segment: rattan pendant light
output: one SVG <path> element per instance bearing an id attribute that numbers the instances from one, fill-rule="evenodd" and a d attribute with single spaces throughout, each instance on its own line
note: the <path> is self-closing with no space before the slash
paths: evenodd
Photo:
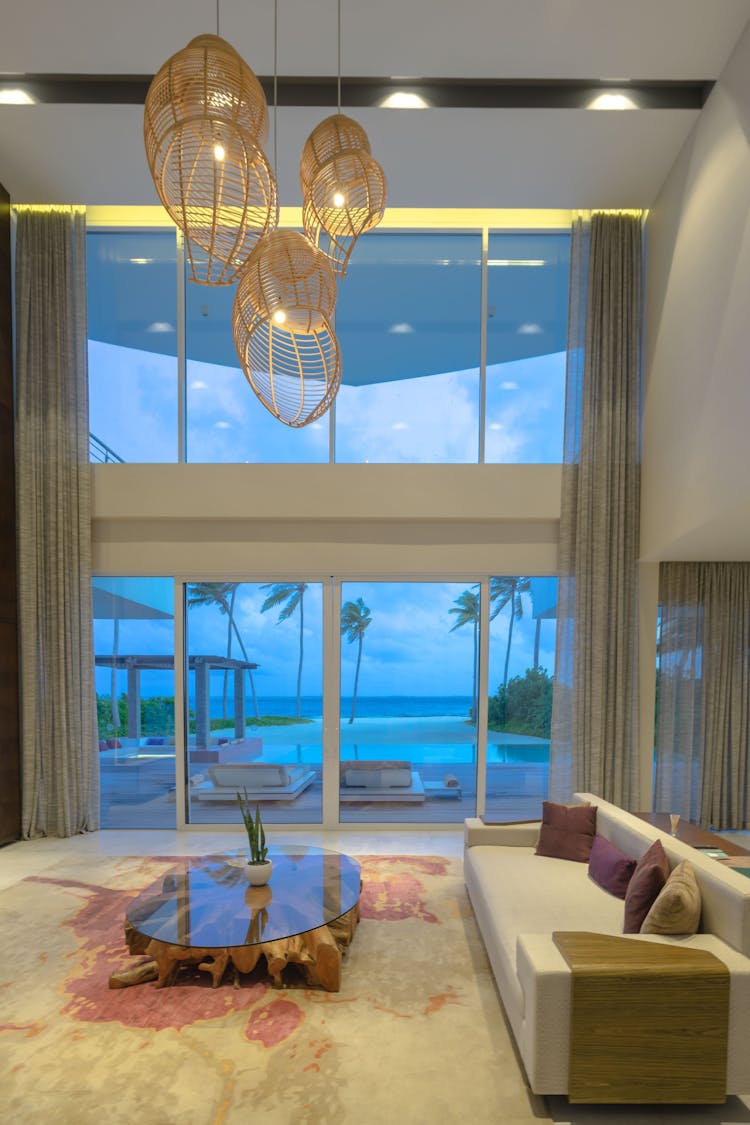
<path id="1" fill-rule="evenodd" d="M 310 240 L 326 254 L 337 276 L 344 277 L 352 250 L 358 237 L 377 226 L 382 219 L 386 204 L 386 181 L 381 165 L 371 156 L 369 142 L 362 126 L 339 112 L 319 123 L 305 144 L 300 163 L 300 179 L 303 196 L 303 227 Z"/>
<path id="2" fill-rule="evenodd" d="M 341 382 L 341 357 L 332 322 L 336 299 L 335 275 L 323 252 L 314 247 L 304 235 L 294 230 L 276 230 L 263 238 L 252 253 L 238 285 L 233 308 L 233 329 L 235 344 L 242 369 L 259 400 L 278 419 L 293 428 L 300 428 L 320 417 L 331 406 Z"/>
<path id="3" fill-rule="evenodd" d="M 185 235 L 191 280 L 212 284 L 226 284 L 234 282 L 258 240 L 279 223 L 276 181 L 263 151 L 268 131 L 268 114 L 265 96 L 256 76 L 230 44 L 217 35 L 201 35 L 165 62 L 156 74 L 147 93 L 144 116 L 144 135 L 148 165 L 162 204 Z"/>
<path id="4" fill-rule="evenodd" d="M 357 237 L 378 225 L 385 211 L 387 188 L 383 169 L 372 156 L 368 137 L 363 127 L 353 119 L 341 113 L 341 0 L 338 0 L 338 61 L 337 112 L 318 124 L 306 141 L 300 161 L 300 181 L 303 199 L 303 227 L 309 239 L 325 253 L 338 277 L 344 276 Z"/>

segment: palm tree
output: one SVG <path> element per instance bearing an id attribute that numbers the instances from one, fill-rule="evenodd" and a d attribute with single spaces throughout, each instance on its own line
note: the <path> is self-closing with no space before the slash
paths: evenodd
<path id="1" fill-rule="evenodd" d="M 504 668 L 503 687 L 507 688 L 510 655 L 514 621 L 522 619 L 523 613 L 521 595 L 530 591 L 530 578 L 521 576 L 490 577 L 490 604 L 495 606 L 490 615 L 491 621 L 508 605 L 510 609 L 510 618 Z"/>
<path id="2" fill-rule="evenodd" d="M 234 607 L 239 584 L 231 582 L 199 582 L 188 585 L 187 608 L 205 605 L 217 605 L 223 615 L 227 615 L 227 658 L 231 658 L 233 634 L 237 638 L 244 660 L 249 663 L 248 655 L 234 616 Z M 259 718 L 258 704 L 252 670 L 247 668 L 252 697 L 255 719 Z M 223 717 L 227 718 L 228 670 L 225 670 L 223 692 Z"/>
<path id="3" fill-rule="evenodd" d="M 287 583 L 266 584 L 259 588 L 270 591 L 261 607 L 261 613 L 285 603 L 279 614 L 278 623 L 290 618 L 299 607 L 300 614 L 299 643 L 299 655 L 297 685 L 296 714 L 297 718 L 301 718 L 301 685 L 303 661 L 304 633 L 304 593 L 307 588 L 307 583 Z"/>
<path id="4" fill-rule="evenodd" d="M 358 642 L 358 649 L 353 691 L 351 715 L 347 723 L 352 724 L 355 716 L 358 683 L 361 661 L 364 634 L 372 620 L 370 610 L 364 603 L 363 599 L 359 597 L 356 602 L 348 601 L 342 606 L 341 615 L 341 632 L 346 638 L 349 643 Z"/>
<path id="5" fill-rule="evenodd" d="M 473 670 L 471 720 L 476 721 L 477 713 L 478 681 L 478 632 L 480 616 L 480 595 L 467 589 L 455 600 L 455 606 L 448 611 L 459 616 L 451 631 L 455 631 L 470 622 L 473 627 Z"/>

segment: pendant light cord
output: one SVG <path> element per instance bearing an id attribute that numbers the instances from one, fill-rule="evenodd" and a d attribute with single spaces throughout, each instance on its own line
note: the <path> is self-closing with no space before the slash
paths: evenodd
<path id="1" fill-rule="evenodd" d="M 274 108 L 273 121 L 274 143 L 274 178 L 278 184 L 277 159 L 277 119 L 278 97 L 278 67 L 277 63 L 278 57 L 278 0 L 274 0 L 274 73 L 273 92 Z"/>
<path id="2" fill-rule="evenodd" d="M 341 112 L 341 25 L 341 0 L 338 0 L 338 47 L 337 70 L 338 77 L 337 80 L 337 111 L 340 116 Z"/>
<path id="3" fill-rule="evenodd" d="M 219 10 L 220 4 L 220 0 L 216 0 L 216 34 L 218 38 L 220 35 Z"/>

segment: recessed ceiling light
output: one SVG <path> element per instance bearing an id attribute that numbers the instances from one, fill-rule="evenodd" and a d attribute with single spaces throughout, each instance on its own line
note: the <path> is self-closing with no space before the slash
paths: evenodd
<path id="1" fill-rule="evenodd" d="M 518 383 L 513 381 L 505 381 L 501 383 L 501 389 L 506 390 L 517 390 L 519 387 Z"/>
<path id="2" fill-rule="evenodd" d="M 411 324 L 404 322 L 392 324 L 388 329 L 388 333 L 393 334 L 412 334 L 415 330 Z"/>
<path id="3" fill-rule="evenodd" d="M 395 91 L 383 99 L 380 103 L 380 108 L 405 109 L 424 109 L 429 108 L 429 103 L 425 98 L 418 94 L 412 92 L 400 91 Z"/>
<path id="4" fill-rule="evenodd" d="M 37 100 L 25 90 L 20 88 L 5 88 L 0 91 L 0 104 L 11 105 L 26 105 L 37 104 Z"/>
<path id="5" fill-rule="evenodd" d="M 541 267 L 546 265 L 546 260 L 540 259 L 488 259 L 487 266 L 518 267 Z"/>
<path id="6" fill-rule="evenodd" d="M 154 259 L 149 257 L 132 257 L 128 259 L 131 264 L 145 265 L 146 264 L 153 264 Z"/>
<path id="7" fill-rule="evenodd" d="M 503 424 L 495 422 L 494 423 L 490 423 L 488 428 L 491 430 L 496 431 L 503 429 Z"/>
<path id="8" fill-rule="evenodd" d="M 542 326 L 537 323 L 522 323 L 517 330 L 517 334 L 541 334 L 543 330 Z"/>
<path id="9" fill-rule="evenodd" d="M 175 327 L 168 322 L 154 322 L 146 328 L 146 332 L 153 333 L 167 333 L 175 331 Z"/>
<path id="10" fill-rule="evenodd" d="M 199 380 L 194 380 L 190 385 L 190 389 L 200 390 L 204 389 L 208 389 L 208 385 L 206 382 Z"/>
<path id="11" fill-rule="evenodd" d="M 215 428 L 226 429 L 231 429 L 231 424 L 225 421 L 219 421 L 215 423 Z"/>
<path id="12" fill-rule="evenodd" d="M 619 93 L 604 93 L 596 96 L 589 102 L 587 108 L 594 110 L 633 110 L 638 108 L 633 98 L 625 94 Z"/>

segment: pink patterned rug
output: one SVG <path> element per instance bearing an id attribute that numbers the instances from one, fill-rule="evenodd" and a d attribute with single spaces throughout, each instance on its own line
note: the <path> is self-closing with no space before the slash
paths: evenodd
<path id="1" fill-rule="evenodd" d="M 513 1051 L 457 861 L 436 857 L 362 856 L 361 924 L 344 961 L 341 992 L 328 994 L 303 984 L 274 991 L 261 966 L 236 989 L 230 981 L 212 990 L 208 974 L 184 973 L 175 987 L 157 990 L 152 983 L 110 991 L 109 974 L 137 963 L 123 944 L 123 918 L 129 901 L 176 862 L 170 857 L 89 859 L 27 879 L 0 894 L 4 957 L 0 971 L 0 1045 L 3 1122 L 85 1125 L 90 1122 L 193 1125 L 318 1123 L 444 1122 L 529 1122 L 537 1120 Z"/>

